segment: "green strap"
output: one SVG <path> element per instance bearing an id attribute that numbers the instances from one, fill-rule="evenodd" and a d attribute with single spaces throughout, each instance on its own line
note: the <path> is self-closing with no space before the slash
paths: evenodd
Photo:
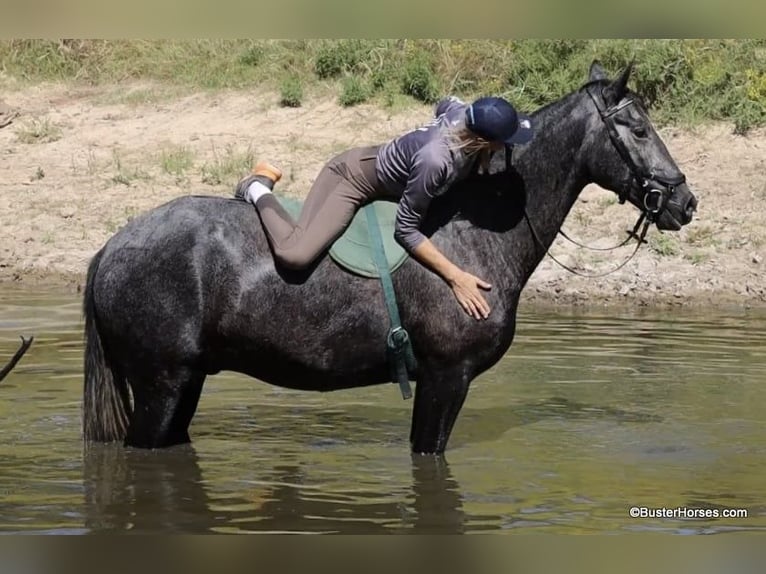
<path id="1" fill-rule="evenodd" d="M 364 209 L 366 214 L 369 235 L 372 243 L 373 258 L 379 273 L 391 325 L 386 341 L 392 370 L 392 379 L 399 384 L 403 399 L 409 399 L 412 395 L 409 379 L 408 371 L 413 372 L 417 366 L 409 336 L 406 330 L 402 327 L 395 295 L 394 287 L 389 269 L 382 237 L 374 204 L 369 204 Z"/>

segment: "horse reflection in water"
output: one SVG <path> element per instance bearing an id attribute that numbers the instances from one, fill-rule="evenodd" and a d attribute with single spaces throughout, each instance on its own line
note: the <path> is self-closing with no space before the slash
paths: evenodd
<path id="1" fill-rule="evenodd" d="M 218 531 L 267 532 L 304 532 L 358 534 L 407 533 L 457 534 L 465 532 L 467 518 L 463 510 L 460 490 L 444 458 L 414 456 L 412 468 L 412 499 L 380 502 L 381 495 L 371 492 L 367 496 L 376 502 L 357 502 L 366 495 L 357 491 L 346 493 L 334 491 L 325 495 L 302 488 L 306 475 L 300 464 L 276 466 L 271 472 L 264 492 L 259 484 L 257 495 L 249 497 L 246 492 L 235 498 L 227 498 L 219 503 L 209 496 L 194 447 L 187 443 L 161 452 L 118 448 L 114 445 L 95 445 L 87 449 L 84 460 L 85 508 L 85 526 L 92 532 L 179 533 L 201 533 Z"/>
<path id="2" fill-rule="evenodd" d="M 411 490 L 402 489 L 399 497 L 382 489 L 363 491 L 357 489 L 324 491 L 316 487 L 306 463 L 282 464 L 263 471 L 257 478 L 258 486 L 242 488 L 237 496 L 211 496 L 196 453 L 191 444 L 153 451 L 118 447 L 114 445 L 89 445 L 85 452 L 84 470 L 86 527 L 95 532 L 131 531 L 141 533 L 199 533 L 217 531 L 270 532 L 307 532 L 371 534 L 392 533 L 454 534 L 485 529 L 496 529 L 513 522 L 513 516 L 488 514 L 470 515 L 463 507 L 464 494 L 444 457 L 412 455 Z M 249 440 L 252 421 L 259 421 L 258 435 L 263 444 L 276 445 L 284 452 L 284 424 L 280 428 L 277 421 L 299 420 L 303 423 L 290 428 L 289 435 L 296 445 L 309 442 L 312 435 L 321 442 L 332 438 L 334 428 L 364 428 L 364 421 L 376 420 L 374 439 L 358 434 L 351 442 L 357 447 L 366 446 L 368 440 L 406 440 L 400 436 L 399 410 L 378 406 L 356 406 L 353 411 L 325 411 L 320 414 L 314 409 L 271 405 L 233 412 L 229 417 L 206 422 L 206 437 L 226 437 L 236 442 Z M 454 443 L 460 448 L 497 440 L 512 429 L 545 421 L 570 421 L 581 420 L 650 423 L 662 422 L 655 414 L 613 408 L 598 404 L 582 403 L 555 396 L 546 399 L 509 406 L 465 410 L 466 430 Z M 324 425 L 318 432 L 316 422 L 320 417 Z"/>

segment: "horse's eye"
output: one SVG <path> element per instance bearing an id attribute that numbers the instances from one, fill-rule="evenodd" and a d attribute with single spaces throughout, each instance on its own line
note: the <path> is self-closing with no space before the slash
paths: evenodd
<path id="1" fill-rule="evenodd" d="M 646 128 L 643 126 L 637 126 L 632 129 L 632 133 L 638 138 L 646 138 L 648 133 Z"/>

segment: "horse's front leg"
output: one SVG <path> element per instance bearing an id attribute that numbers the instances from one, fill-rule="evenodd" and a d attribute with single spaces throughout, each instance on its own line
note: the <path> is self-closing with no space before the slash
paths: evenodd
<path id="1" fill-rule="evenodd" d="M 466 397 L 472 376 L 468 376 L 467 369 L 462 366 L 432 368 L 424 365 L 417 381 L 410 438 L 411 448 L 414 453 L 429 454 L 443 454 L 454 424 Z"/>

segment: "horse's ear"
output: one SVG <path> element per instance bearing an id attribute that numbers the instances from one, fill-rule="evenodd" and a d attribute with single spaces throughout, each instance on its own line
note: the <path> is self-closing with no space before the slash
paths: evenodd
<path id="1" fill-rule="evenodd" d="M 634 61 L 631 61 L 618 78 L 611 83 L 604 91 L 604 95 L 608 105 L 615 105 L 620 102 L 627 92 L 627 83 L 632 71 L 634 65 Z"/>
<path id="2" fill-rule="evenodd" d="M 607 75 L 600 62 L 594 59 L 590 67 L 589 74 L 589 81 L 595 81 L 600 80 L 607 79 Z"/>

